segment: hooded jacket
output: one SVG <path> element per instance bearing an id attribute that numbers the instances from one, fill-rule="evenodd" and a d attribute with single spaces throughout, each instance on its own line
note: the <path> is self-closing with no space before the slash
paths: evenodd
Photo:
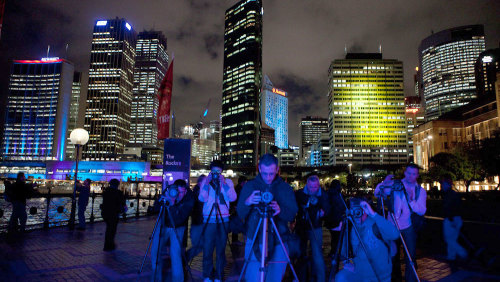
<path id="1" fill-rule="evenodd" d="M 246 183 L 243 187 L 236 208 L 238 216 L 245 222 L 246 236 L 249 238 L 253 238 L 260 217 L 259 216 L 258 205 L 246 206 L 245 201 L 255 190 L 263 192 L 268 191 L 273 194 L 273 201 L 277 201 L 280 208 L 280 213 L 273 217 L 280 234 L 281 236 L 289 232 L 287 223 L 293 221 L 297 213 L 298 209 L 293 188 L 278 176 L 273 181 L 270 185 L 265 183 L 260 174 L 256 178 Z M 278 243 L 275 239 L 273 243 Z"/>
<path id="2" fill-rule="evenodd" d="M 311 230 L 311 225 L 309 224 L 308 217 L 310 218 L 313 228 L 321 228 L 323 221 L 324 217 L 329 213 L 330 209 L 330 205 L 328 201 L 328 196 L 324 190 L 321 187 L 316 194 L 313 195 L 308 191 L 307 186 L 304 189 L 298 190 L 295 194 L 298 206 L 300 207 L 299 212 L 297 216 L 297 227 L 301 230 Z M 316 197 L 317 203 L 313 204 L 310 200 L 312 197 Z M 320 215 L 320 210 L 323 210 L 325 216 L 321 217 Z M 306 215 L 305 213 L 309 213 Z"/>

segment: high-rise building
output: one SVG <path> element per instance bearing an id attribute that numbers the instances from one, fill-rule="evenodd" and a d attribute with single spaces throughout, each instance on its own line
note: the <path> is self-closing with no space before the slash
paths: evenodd
<path id="1" fill-rule="evenodd" d="M 44 58 L 40 60 L 15 60 L 12 67 L 9 85 L 9 91 L 5 120 L 5 129 L 1 153 L 4 160 L 31 160 L 36 161 L 55 160 L 64 161 L 68 130 L 68 120 L 70 116 L 70 108 L 74 67 L 70 62 L 57 58 Z"/>
<path id="2" fill-rule="evenodd" d="M 225 16 L 223 79 L 222 110 L 222 131 L 221 158 L 223 162 L 227 164 L 231 163 L 232 167 L 255 167 L 257 159 L 260 128 L 259 106 L 262 75 L 262 22 L 263 8 L 260 0 L 242 0 L 227 10 Z"/>
<path id="3" fill-rule="evenodd" d="M 75 155 L 75 145 L 70 142 L 70 135 L 73 130 L 81 126 L 79 118 L 80 114 L 80 108 L 82 104 L 85 104 L 86 96 L 86 92 L 82 86 L 82 72 L 75 72 L 73 78 L 71 99 L 70 108 L 70 112 L 68 124 L 68 130 L 66 148 L 66 160 L 74 160 L 76 156 Z"/>
<path id="4" fill-rule="evenodd" d="M 317 167 L 322 166 L 329 165 L 329 153 L 330 149 L 329 144 L 329 132 L 324 132 L 320 134 L 320 135 L 316 143 L 311 146 L 309 154 L 306 159 L 306 164 L 309 166 L 313 166 Z"/>
<path id="5" fill-rule="evenodd" d="M 330 161 L 331 165 L 346 164 L 398 164 L 407 162 L 408 156 L 407 130 L 405 112 L 403 80 L 403 62 L 393 59 L 384 59 L 380 53 L 348 53 L 344 59 L 337 59 L 332 62 L 329 69 L 329 105 Z"/>
<path id="6" fill-rule="evenodd" d="M 496 75 L 500 70 L 500 48 L 496 48 L 482 52 L 477 59 L 475 65 L 475 76 L 477 91 L 478 96 L 495 95 L 495 89 Z"/>
<path id="7" fill-rule="evenodd" d="M 273 153 L 278 149 L 275 145 L 275 130 L 267 125 L 263 124 L 261 127 L 261 131 L 259 136 L 260 142 L 259 141 L 260 145 L 259 151 L 260 155 L 261 156 L 268 153 Z"/>
<path id="8" fill-rule="evenodd" d="M 476 84 L 474 74 L 474 64 L 480 53 L 485 50 L 484 26 L 480 25 L 471 25 L 444 30 L 434 34 L 422 40 L 418 50 L 419 54 L 419 61 L 421 73 L 419 81 L 422 86 L 425 103 L 425 116 L 426 120 L 432 120 L 453 109 L 466 104 L 476 97 Z"/>
<path id="9" fill-rule="evenodd" d="M 135 56 L 136 34 L 129 23 L 124 19 L 117 18 L 109 20 L 98 20 L 95 24 L 93 32 L 92 46 L 90 62 L 87 102 L 84 127 L 89 133 L 89 141 L 84 147 L 83 158 L 93 160 L 116 160 L 124 151 L 125 146 L 129 142 L 130 132 L 131 111 Z"/>
<path id="10" fill-rule="evenodd" d="M 279 149 L 278 152 L 279 167 L 290 166 L 295 166 L 298 164 L 299 158 L 299 154 L 300 148 L 297 146 L 290 146 L 289 148 L 285 149 Z"/>
<path id="11" fill-rule="evenodd" d="M 165 37 L 161 31 L 143 31 L 138 34 L 137 38 L 135 63 L 133 97 L 131 109 L 130 146 L 158 146 L 157 134 L 158 132 L 156 120 L 159 103 L 157 96 L 157 92 L 164 77 L 168 66 L 167 41 Z"/>
<path id="12" fill-rule="evenodd" d="M 417 127 L 425 122 L 424 114 L 422 108 L 421 104 L 421 100 L 419 96 L 406 96 L 405 99 L 405 112 L 407 124 L 408 139 L 409 149 L 408 147 L 409 153 L 409 159 L 412 160 L 413 158 L 413 131 L 415 127 Z"/>
<path id="13" fill-rule="evenodd" d="M 261 95 L 261 120 L 268 126 L 275 130 L 275 146 L 281 149 L 285 149 L 288 148 L 288 94 L 283 90 L 274 87 L 267 74 L 264 78 L 264 83 Z"/>
<path id="14" fill-rule="evenodd" d="M 221 129 L 220 120 L 211 120 L 209 126 L 212 130 L 213 128 L 214 139 L 216 142 L 216 150 L 218 154 L 221 152 Z"/>
<path id="15" fill-rule="evenodd" d="M 310 156 L 310 147 L 314 144 L 316 144 L 318 139 L 323 132 L 328 132 L 328 120 L 325 118 L 313 116 L 308 116 L 301 119 L 300 126 L 301 137 L 300 152 L 300 157 L 305 160 L 309 154 Z"/>

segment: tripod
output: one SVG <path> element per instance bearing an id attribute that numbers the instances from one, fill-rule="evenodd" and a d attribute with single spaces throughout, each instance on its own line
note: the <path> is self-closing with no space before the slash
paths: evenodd
<path id="1" fill-rule="evenodd" d="M 220 183 L 217 178 L 217 181 L 210 182 L 215 185 L 209 184 L 214 189 L 215 193 L 215 200 L 212 206 L 206 221 L 204 222 L 201 233 L 196 244 L 192 246 L 192 249 L 199 249 L 206 230 L 213 213 L 215 212 L 215 217 L 216 227 L 217 233 L 219 230 L 219 225 L 221 223 L 224 234 L 228 235 L 228 231 L 225 224 L 223 219 L 222 214 L 218 200 L 220 201 L 221 194 L 220 192 L 221 188 L 220 187 Z M 194 254 L 190 259 L 190 265 L 194 257 Z M 226 244 L 229 240 L 229 238 L 226 238 Z M 221 259 L 218 256 L 217 259 Z M 231 245 L 229 244 L 229 245 L 231 249 Z"/>
<path id="2" fill-rule="evenodd" d="M 377 281 L 381 281 L 373 265 L 370 257 L 366 247 L 360 235 L 359 231 L 354 222 L 352 213 L 348 208 L 341 193 L 339 192 L 341 201 L 345 207 L 345 213 L 342 219 L 342 225 L 339 240 L 337 244 L 336 251 L 335 255 L 331 263 L 332 265 L 329 276 L 328 281 L 333 281 L 334 276 L 339 270 L 339 262 L 341 258 L 341 254 L 344 243 L 346 247 L 345 254 L 346 254 L 342 261 L 349 261 L 353 259 L 352 253 L 352 249 L 349 249 L 350 245 L 349 224 L 350 223 L 355 233 L 372 269 L 376 277 Z"/>
<path id="3" fill-rule="evenodd" d="M 413 272 L 418 282 L 420 282 L 420 280 L 416 270 L 414 262 L 410 254 L 407 246 L 406 241 L 405 241 L 398 223 L 394 215 L 394 213 L 393 209 L 394 209 L 393 205 L 389 205 L 389 209 L 388 213 L 391 217 L 397 229 L 403 246 L 405 251 L 406 256 L 408 259 Z M 384 199 L 382 191 L 379 196 L 379 200 L 381 204 L 381 208 L 383 212 L 383 213 L 385 217 Z M 394 193 L 395 192 L 391 191 L 391 197 L 394 197 Z"/>
<path id="4" fill-rule="evenodd" d="M 187 263 L 184 250 L 182 252 L 182 242 L 177 235 L 177 230 L 174 221 L 170 212 L 170 206 L 164 202 L 160 202 L 161 207 L 160 208 L 160 212 L 155 223 L 148 245 L 147 249 L 144 256 L 139 270 L 137 279 L 139 279 L 139 275 L 142 273 L 143 267 L 145 263 L 155 235 L 157 229 L 159 226 L 159 233 L 157 247 L 157 252 L 155 262 L 155 269 L 153 275 L 154 279 L 156 279 L 156 272 L 158 269 L 158 263 L 161 258 L 160 257 L 161 250 L 160 250 L 162 234 L 162 230 L 160 221 L 161 221 L 164 215 L 165 211 L 165 205 L 167 212 L 169 221 L 171 226 L 172 226 L 175 237 L 181 249 L 181 253 L 182 263 L 185 264 L 192 281 L 192 275 L 190 267 Z M 161 269 L 158 271 L 162 271 Z"/>
<path id="5" fill-rule="evenodd" d="M 248 265 L 251 257 L 253 253 L 253 248 L 257 240 L 257 237 L 259 233 L 259 229 L 262 225 L 262 242 L 259 273 L 259 282 L 264 282 L 267 265 L 266 264 L 266 255 L 268 252 L 268 247 L 267 241 L 268 237 L 268 229 L 269 221 L 271 222 L 274 231 L 276 235 L 279 240 L 281 248 L 287 259 L 287 263 L 290 267 L 294 275 L 295 281 L 299 281 L 296 273 L 291 262 L 287 251 L 280 235 L 277 227 L 271 214 L 273 210 L 269 208 L 268 204 L 264 204 L 264 206 L 259 208 L 259 219 L 255 233 L 252 239 L 250 250 L 245 260 L 238 282 L 242 281 L 243 276 Z"/>

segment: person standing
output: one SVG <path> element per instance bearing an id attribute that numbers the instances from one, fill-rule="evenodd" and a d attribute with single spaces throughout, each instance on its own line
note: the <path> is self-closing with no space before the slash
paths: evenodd
<path id="1" fill-rule="evenodd" d="M 416 254 L 417 231 L 411 220 L 411 214 L 415 213 L 420 216 L 424 216 L 426 211 L 426 203 L 427 195 L 426 190 L 421 187 L 417 182 L 419 174 L 419 167 L 414 164 L 408 164 L 404 173 L 404 177 L 401 181 L 404 187 L 403 191 L 393 191 L 394 189 L 386 187 L 392 187 L 394 183 L 393 175 L 388 175 L 382 183 L 378 184 L 375 190 L 375 196 L 379 196 L 382 191 L 386 195 L 392 195 L 392 211 L 407 246 L 410 255 L 416 269 L 417 267 Z M 401 266 L 400 260 L 401 240 L 396 240 L 396 254 L 393 259 L 393 269 L 392 273 L 393 281 L 402 281 Z M 417 281 L 406 253 L 405 254 L 405 278 L 407 282 Z M 381 188 L 383 185 L 384 189 Z"/>
<path id="2" fill-rule="evenodd" d="M 12 204 L 12 213 L 10 218 L 9 223 L 8 229 L 9 233 L 18 232 L 18 223 L 19 225 L 19 231 L 24 234 L 27 220 L 26 205 L 27 199 L 32 197 L 34 193 L 33 185 L 27 184 L 25 175 L 23 172 L 19 172 L 15 183 L 9 186 L 7 191 L 8 197 Z"/>
<path id="3" fill-rule="evenodd" d="M 261 201 L 261 195 L 265 192 L 270 192 L 273 196 L 273 200 L 268 204 L 272 211 L 272 216 L 276 224 L 279 233 L 283 240 L 283 235 L 289 234 L 288 223 L 294 220 L 298 210 L 293 188 L 278 176 L 279 167 L 277 158 L 271 154 L 266 154 L 260 157 L 258 165 L 259 173 L 256 178 L 246 183 L 242 190 L 236 209 L 239 216 L 245 223 L 247 231 L 247 238 L 245 244 L 245 259 L 251 253 L 250 259 L 245 274 L 245 281 L 250 282 L 259 280 L 259 274 L 261 250 L 261 241 L 259 234 L 253 250 L 251 245 L 255 232 L 262 232 L 256 228 L 260 218 L 259 205 Z M 270 241 L 268 251 L 269 262 L 266 275 L 266 281 L 282 281 L 287 265 L 286 255 L 276 236 L 270 222 L 268 228 L 270 236 L 268 237 Z"/>
<path id="4" fill-rule="evenodd" d="M 229 203 L 235 201 L 237 197 L 233 183 L 230 179 L 226 179 L 222 174 L 224 164 L 218 160 L 214 160 L 210 165 L 211 172 L 204 180 L 201 185 L 200 193 L 198 199 L 204 203 L 203 210 L 203 218 L 205 223 L 207 223 L 203 236 L 203 273 L 204 281 L 211 281 L 211 274 L 213 267 L 213 254 L 215 248 L 216 250 L 215 282 L 222 280 L 225 263 L 225 251 L 228 233 L 229 223 Z"/>
<path id="5" fill-rule="evenodd" d="M 109 185 L 102 194 L 103 200 L 101 214 L 106 224 L 104 251 L 113 251 L 116 247 L 114 239 L 117 231 L 117 227 L 119 220 L 119 214 L 127 210 L 125 199 L 123 192 L 118 189 L 120 182 L 118 179 L 113 179 L 109 181 Z"/>
<path id="6" fill-rule="evenodd" d="M 86 179 L 83 183 L 84 184 L 77 187 L 77 192 L 79 192 L 78 203 L 78 213 L 79 225 L 76 230 L 85 230 L 86 226 L 85 212 L 89 201 L 90 193 L 90 185 L 92 181 L 90 179 Z"/>
<path id="7" fill-rule="evenodd" d="M 467 252 L 457 241 L 463 223 L 460 211 L 461 209 L 460 195 L 452 189 L 452 181 L 450 176 L 443 176 L 440 182 L 443 195 L 443 215 L 444 219 L 443 224 L 443 234 L 444 240 L 447 246 L 447 260 L 454 261 L 458 256 L 464 260 L 467 256 Z"/>
<path id="8" fill-rule="evenodd" d="M 302 277 L 307 277 L 307 248 L 308 242 L 310 242 L 313 266 L 308 281 L 312 281 L 325 282 L 325 264 L 322 251 L 323 239 L 323 232 L 322 228 L 324 216 L 329 213 L 330 207 L 328 196 L 325 191 L 321 188 L 319 177 L 314 174 L 308 177 L 304 188 L 296 192 L 295 195 L 299 209 L 296 222 L 296 229 L 301 241 L 302 258 L 299 263 L 302 267 Z"/>
<path id="9" fill-rule="evenodd" d="M 163 265 L 162 252 L 166 246 L 167 242 L 170 242 L 170 256 L 172 277 L 172 281 L 184 281 L 183 263 L 182 256 L 184 252 L 184 248 L 181 241 L 187 227 L 188 219 L 193 207 L 194 202 L 193 193 L 188 187 L 187 183 L 183 179 L 178 179 L 172 184 L 176 186 L 169 189 L 178 189 L 178 194 L 175 198 L 170 196 L 166 190 L 160 198 L 159 202 L 169 206 L 164 208 L 160 223 L 153 237 L 151 253 L 152 272 L 151 281 L 164 281 L 163 272 Z"/>
<path id="10" fill-rule="evenodd" d="M 342 189 L 341 184 L 339 180 L 335 179 L 330 184 L 329 188 L 327 192 L 329 200 L 330 206 L 330 210 L 325 217 L 325 224 L 329 230 L 330 234 L 330 249 L 329 256 L 334 255 L 336 250 L 340 234 L 340 228 L 339 228 L 342 218 L 345 213 L 345 206 L 342 199 L 341 194 Z"/>
<path id="11" fill-rule="evenodd" d="M 198 177 L 197 182 L 193 189 L 193 193 L 194 203 L 191 215 L 191 224 L 190 228 L 191 248 L 187 250 L 187 254 L 186 255 L 188 263 L 203 250 L 203 241 L 201 237 L 202 233 L 203 225 L 203 203 L 198 199 L 200 192 L 200 186 L 206 177 L 207 176 L 203 174 Z"/>

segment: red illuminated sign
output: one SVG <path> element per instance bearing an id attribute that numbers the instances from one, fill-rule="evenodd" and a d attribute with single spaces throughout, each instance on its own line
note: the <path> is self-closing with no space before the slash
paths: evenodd
<path id="1" fill-rule="evenodd" d="M 282 90 L 275 88 L 273 88 L 272 91 L 273 93 L 278 94 L 282 96 L 286 96 L 286 92 Z"/>
<path id="2" fill-rule="evenodd" d="M 406 111 L 406 113 L 411 113 L 415 114 L 420 110 L 417 108 L 407 108 Z"/>
<path id="3" fill-rule="evenodd" d="M 14 60 L 15 63 L 53 63 L 65 61 L 62 59 L 54 59 L 52 60 Z"/>

